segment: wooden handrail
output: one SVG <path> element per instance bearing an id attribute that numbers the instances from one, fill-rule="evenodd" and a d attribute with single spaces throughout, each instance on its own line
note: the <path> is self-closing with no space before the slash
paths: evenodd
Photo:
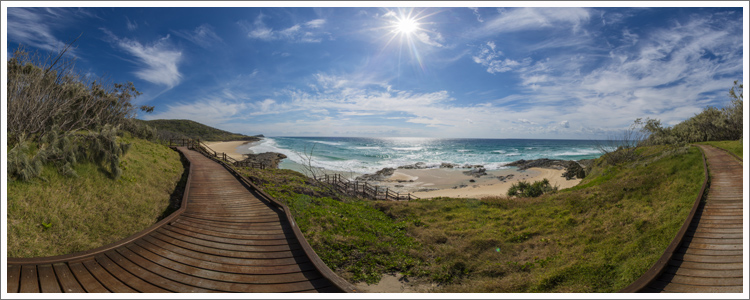
<path id="1" fill-rule="evenodd" d="M 628 286 L 619 291 L 621 293 L 634 293 L 642 290 L 662 274 L 662 273 L 673 256 L 675 252 L 682 242 L 688 229 L 696 214 L 702 200 L 704 199 L 707 186 L 709 182 L 709 176 L 705 153 L 703 151 L 700 147 L 697 147 L 701 152 L 703 158 L 704 176 L 704 181 L 700 191 L 696 199 L 693 204 L 692 208 L 682 226 L 677 233 L 660 258 L 654 263 L 650 269 L 635 281 Z"/>
<path id="2" fill-rule="evenodd" d="M 327 174 L 320 178 L 322 182 L 331 186 L 343 193 L 357 197 L 361 197 L 374 200 L 387 200 L 398 201 L 405 200 L 409 201 L 413 199 L 421 199 L 409 193 L 402 195 L 401 193 L 395 192 L 387 188 L 385 190 L 381 190 L 379 186 L 370 186 L 367 182 L 361 183 L 358 181 L 353 181 L 345 179 L 339 174 L 335 174 L 329 175 Z"/>
<path id="3" fill-rule="evenodd" d="M 218 158 L 222 160 L 231 164 L 236 167 L 247 167 L 259 169 L 266 169 L 266 165 L 259 162 L 239 161 L 226 154 L 222 152 L 220 153 L 212 149 L 202 141 L 199 139 L 170 139 L 169 144 L 170 146 L 174 143 L 178 145 L 184 146 L 202 153 L 209 157 Z"/>
<path id="4" fill-rule="evenodd" d="M 294 234 L 303 249 L 313 264 L 323 276 L 333 283 L 337 287 L 343 291 L 348 292 L 357 292 L 356 288 L 350 283 L 344 280 L 334 273 L 320 258 L 307 241 L 295 221 L 290 209 L 284 204 L 280 202 L 268 194 L 236 170 L 233 165 L 214 157 L 207 153 L 199 151 L 198 152 L 220 164 L 236 177 L 242 184 L 259 195 L 259 199 L 275 206 L 283 210 L 287 219 L 291 223 Z"/>

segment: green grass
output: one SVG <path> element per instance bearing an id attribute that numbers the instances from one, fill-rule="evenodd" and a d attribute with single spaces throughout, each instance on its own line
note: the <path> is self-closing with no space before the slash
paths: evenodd
<path id="1" fill-rule="evenodd" d="M 644 273 L 661 255 L 684 221 L 702 185 L 703 171 L 699 149 L 692 148 L 685 154 L 661 155 L 663 149 L 654 147 L 642 152 L 644 163 L 627 166 L 610 166 L 601 171 L 599 176 L 586 178 L 579 187 L 536 198 L 522 198 L 450 199 L 413 201 L 408 206 L 397 203 L 379 203 L 384 211 L 399 220 L 418 219 L 423 226 L 410 226 L 407 232 L 425 245 L 427 254 L 422 258 L 429 263 L 424 273 L 430 274 L 432 280 L 442 284 L 441 291 L 450 292 L 615 292 L 627 286 Z"/>
<path id="2" fill-rule="evenodd" d="M 735 154 L 741 158 L 743 158 L 743 144 L 742 140 L 738 140 L 734 141 L 718 141 L 702 142 L 698 144 L 712 145 L 718 148 L 724 149 L 730 152 Z"/>
<path id="3" fill-rule="evenodd" d="M 580 186 L 535 198 L 436 199 L 406 202 L 372 201 L 330 197 L 324 189 L 315 186 L 301 174 L 285 170 L 252 170 L 247 173 L 274 197 L 286 203 L 293 211 L 299 225 L 317 253 L 331 268 L 347 280 L 374 282 L 384 273 L 399 272 L 407 274 L 410 280 L 437 284 L 436 292 L 615 292 L 627 286 L 644 273 L 661 255 L 684 221 L 702 185 L 703 171 L 700 151 L 694 148 L 651 147 L 639 150 L 640 161 L 609 167 L 600 162 Z"/>
<path id="4" fill-rule="evenodd" d="M 289 170 L 262 170 L 243 168 L 245 173 L 274 198 L 284 203 L 289 207 L 303 234 L 321 259 L 333 270 L 343 278 L 352 282 L 363 281 L 376 284 L 384 273 L 399 272 L 406 275 L 413 275 L 418 266 L 423 264 L 419 254 L 422 250 L 421 244 L 407 234 L 406 228 L 415 224 L 409 220 L 395 221 L 383 212 L 373 207 L 372 202 L 353 198 L 335 196 L 323 188 L 313 185 L 311 179 L 297 172 Z"/>
<path id="5" fill-rule="evenodd" d="M 92 249 L 117 241 L 140 231 L 153 224 L 169 210 L 170 198 L 182 176 L 184 169 L 178 153 L 164 146 L 131 137 L 123 137 L 120 141 L 133 144 L 121 161 L 122 176 L 117 180 L 110 179 L 109 171 L 94 163 L 82 163 L 74 166 L 78 178 L 61 176 L 52 166 L 45 166 L 41 177 L 28 182 L 9 181 L 7 203 L 8 257 L 35 257 L 61 255 Z"/>

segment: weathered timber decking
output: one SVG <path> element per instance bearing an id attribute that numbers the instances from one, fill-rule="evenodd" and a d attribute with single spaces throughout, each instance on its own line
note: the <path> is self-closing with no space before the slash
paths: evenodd
<path id="1" fill-rule="evenodd" d="M 323 264 L 302 236 L 286 208 L 244 180 L 239 179 L 224 166 L 194 151 L 179 147 L 190 163 L 190 171 L 181 208 L 169 217 L 142 232 L 117 243 L 89 251 L 61 256 L 41 258 L 8 258 L 7 293 L 75 292 L 354 292 L 353 287 L 337 276 Z"/>
<path id="2" fill-rule="evenodd" d="M 707 195 L 700 201 L 696 201 L 696 208 L 692 218 L 688 218 L 683 228 L 657 264 L 635 283 L 622 291 L 627 292 L 685 292 L 714 293 L 718 292 L 743 293 L 743 218 L 744 214 L 743 193 L 743 171 L 741 163 L 730 153 L 712 146 L 698 145 L 702 150 L 708 166 L 710 181 Z"/>

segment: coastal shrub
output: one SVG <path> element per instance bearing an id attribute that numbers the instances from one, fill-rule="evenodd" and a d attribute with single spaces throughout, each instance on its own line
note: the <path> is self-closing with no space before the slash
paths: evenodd
<path id="1" fill-rule="evenodd" d="M 66 53 L 73 44 L 68 44 L 61 51 L 49 55 L 44 59 L 37 53 L 30 54 L 20 47 L 7 62 L 7 117 L 8 157 L 9 161 L 8 176 L 12 179 L 28 180 L 40 176 L 42 165 L 51 164 L 61 175 L 76 176 L 73 166 L 83 162 L 96 162 L 109 169 L 112 178 L 120 178 L 119 159 L 128 149 L 129 144 L 121 144 L 116 141 L 116 135 L 121 125 L 133 117 L 135 108 L 130 101 L 140 94 L 131 83 L 110 83 L 104 78 L 92 79 L 77 72 L 74 68 L 74 59 L 68 59 Z M 142 106 L 142 111 L 151 111 L 154 107 Z"/>
<path id="2" fill-rule="evenodd" d="M 553 192 L 558 190 L 558 186 L 551 186 L 549 180 L 545 178 L 541 181 L 536 181 L 533 183 L 529 183 L 525 181 L 522 181 L 512 184 L 507 193 L 508 196 L 531 197 L 537 197 L 543 194 Z"/>
<path id="3" fill-rule="evenodd" d="M 705 108 L 699 113 L 690 118 L 671 127 L 663 127 L 660 120 L 647 118 L 644 124 L 644 129 L 649 135 L 645 142 L 650 145 L 682 145 L 691 143 L 711 141 L 734 140 L 742 139 L 743 129 L 743 84 L 735 81 L 733 86 L 729 92 L 729 103 L 724 107 L 720 108 L 709 106 Z"/>

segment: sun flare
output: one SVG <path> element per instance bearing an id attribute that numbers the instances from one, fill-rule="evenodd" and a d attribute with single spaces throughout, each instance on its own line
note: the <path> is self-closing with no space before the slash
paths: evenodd
<path id="1" fill-rule="evenodd" d="M 398 20 L 395 25 L 395 29 L 398 33 L 405 34 L 409 34 L 414 33 L 418 28 L 419 30 L 419 23 L 417 23 L 415 19 L 409 18 L 404 18 Z"/>

